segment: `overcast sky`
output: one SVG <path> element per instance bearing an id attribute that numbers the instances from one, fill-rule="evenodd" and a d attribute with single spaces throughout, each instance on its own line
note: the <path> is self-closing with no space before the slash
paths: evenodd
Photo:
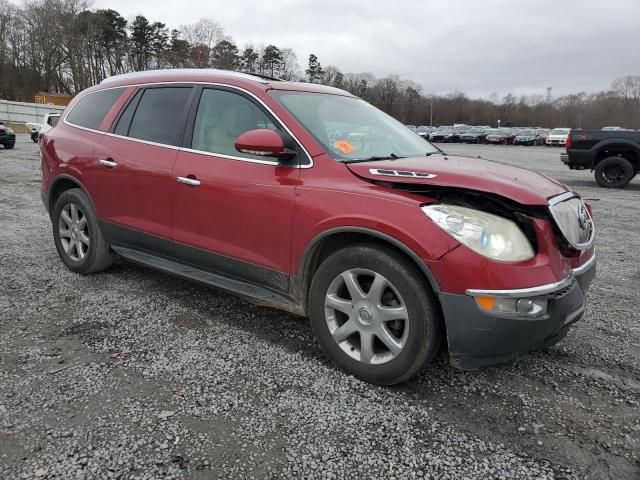
<path id="1" fill-rule="evenodd" d="M 396 74 L 419 83 L 425 92 L 446 93 L 458 89 L 474 97 L 487 97 L 494 91 L 501 97 L 510 92 L 517 94 L 546 94 L 546 86 L 553 86 L 553 96 L 581 91 L 596 91 L 608 88 L 615 77 L 630 74 L 640 74 L 640 0 L 346 0 L 223 0 L 94 0 L 92 8 L 113 8 L 129 19 L 140 13 L 152 21 L 163 21 L 170 29 L 206 17 L 218 22 L 241 48 L 247 43 L 270 44 L 294 49 L 304 70 L 309 53 L 315 53 L 323 65 L 334 65 L 344 72 L 370 72 L 378 76 Z"/>

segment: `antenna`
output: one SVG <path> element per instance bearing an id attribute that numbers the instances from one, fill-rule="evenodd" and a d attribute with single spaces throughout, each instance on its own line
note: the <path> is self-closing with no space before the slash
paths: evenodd
<path id="1" fill-rule="evenodd" d="M 547 104 L 551 103 L 551 95 L 552 87 L 550 86 L 546 88 L 547 92 L 546 98 L 546 102 Z"/>

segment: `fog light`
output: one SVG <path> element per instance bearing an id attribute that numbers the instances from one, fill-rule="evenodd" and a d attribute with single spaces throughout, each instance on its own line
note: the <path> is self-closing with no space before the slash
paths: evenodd
<path id="1" fill-rule="evenodd" d="M 483 310 L 498 314 L 502 313 L 510 315 L 529 317 L 536 317 L 546 313 L 548 302 L 547 298 L 543 297 L 523 298 L 496 297 L 486 296 L 476 296 L 475 300 L 479 307 Z"/>

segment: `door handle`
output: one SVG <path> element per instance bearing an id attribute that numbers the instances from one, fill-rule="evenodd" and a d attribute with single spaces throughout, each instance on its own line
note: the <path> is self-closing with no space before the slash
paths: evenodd
<path id="1" fill-rule="evenodd" d="M 118 164 L 111 159 L 101 159 L 100 158 L 99 163 L 108 168 L 114 168 L 118 166 Z"/>
<path id="2" fill-rule="evenodd" d="M 201 184 L 202 183 L 198 180 L 194 178 L 186 177 L 177 177 L 177 182 L 192 186 L 197 186 Z"/>

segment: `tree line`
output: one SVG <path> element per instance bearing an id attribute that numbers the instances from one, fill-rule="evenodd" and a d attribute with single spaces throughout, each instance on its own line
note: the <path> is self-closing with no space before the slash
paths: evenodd
<path id="1" fill-rule="evenodd" d="M 111 75 L 143 70 L 169 68 L 216 68 L 249 72 L 285 79 L 320 83 L 344 89 L 366 100 L 407 124 L 422 125 L 450 125 L 456 123 L 495 125 L 499 119 L 502 125 L 590 128 L 600 128 L 606 125 L 617 125 L 629 128 L 640 128 L 640 75 L 631 75 L 614 80 L 609 90 L 595 93 L 578 93 L 550 99 L 542 95 L 516 96 L 510 94 L 500 99 L 494 93 L 489 99 L 472 99 L 462 92 L 454 92 L 444 95 L 426 94 L 417 83 L 395 75 L 379 78 L 370 73 L 347 73 L 332 65 L 323 67 L 316 55 L 312 54 L 305 58 L 306 69 L 301 68 L 296 53 L 290 48 L 273 45 L 245 45 L 241 49 L 217 22 L 206 19 L 172 29 L 162 22 L 153 21 L 140 14 L 129 21 L 113 9 L 89 10 L 85 0 L 26 0 L 20 5 L 0 0 L 0 99 L 32 101 L 36 90 L 73 95 Z"/>

